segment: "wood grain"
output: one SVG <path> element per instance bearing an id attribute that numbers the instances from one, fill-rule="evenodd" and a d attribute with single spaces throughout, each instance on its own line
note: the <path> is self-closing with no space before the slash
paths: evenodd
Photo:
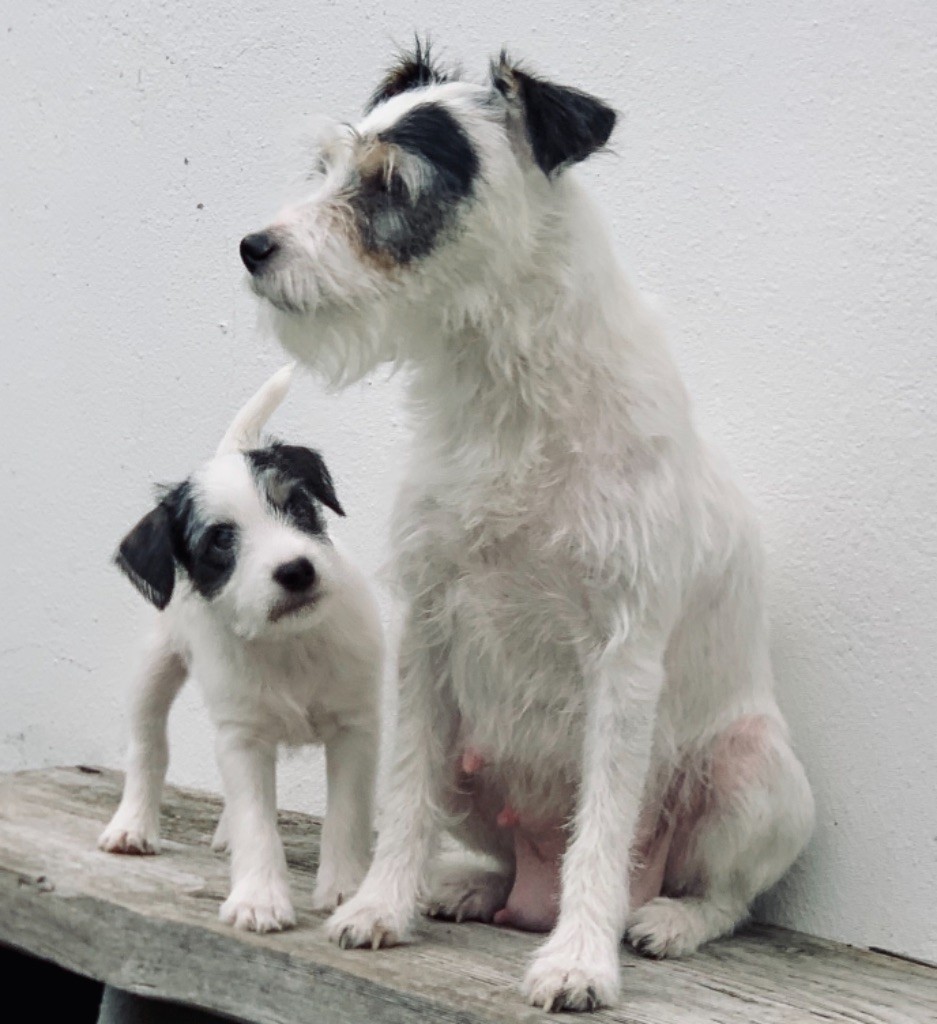
<path id="1" fill-rule="evenodd" d="M 293 932 L 261 936 L 238 933 L 218 921 L 217 912 L 227 886 L 226 859 L 211 852 L 208 845 L 221 807 L 218 798 L 179 789 L 168 789 L 163 816 L 164 853 L 156 857 L 118 857 L 97 851 L 96 837 L 117 804 L 121 780 L 119 773 L 70 767 L 0 777 L 0 941 L 134 993 L 166 998 L 263 1024 L 439 1022 L 443 1024 L 496 1024 L 554 1019 L 523 1004 L 516 987 L 537 938 L 477 924 L 421 923 L 417 944 L 379 952 L 338 950 L 321 936 L 321 918 L 310 911 L 319 836 L 318 820 L 284 812 L 281 822 L 299 920 Z M 622 948 L 623 990 L 621 1006 L 595 1014 L 592 1021 L 625 1024 L 926 1024 L 937 1021 L 937 970 L 884 955 L 861 951 L 777 928 L 756 925 L 685 960 L 660 963 L 644 960 Z"/>

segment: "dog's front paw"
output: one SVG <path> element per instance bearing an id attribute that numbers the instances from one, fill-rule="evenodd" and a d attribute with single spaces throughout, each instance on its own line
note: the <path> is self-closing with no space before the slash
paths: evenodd
<path id="1" fill-rule="evenodd" d="M 251 879 L 237 883 L 228 898 L 221 906 L 219 914 L 221 920 L 239 929 L 253 931 L 260 933 L 283 930 L 292 926 L 297 922 L 290 898 L 288 884 L 284 879 L 268 878 L 263 880 Z"/>
<path id="2" fill-rule="evenodd" d="M 327 937 L 343 949 L 369 947 L 374 950 L 399 944 L 408 940 L 410 919 L 399 914 L 381 903 L 360 894 L 340 906 L 326 922 L 324 926 Z"/>
<path id="3" fill-rule="evenodd" d="M 587 955 L 578 944 L 565 944 L 551 939 L 541 948 L 527 972 L 521 989 L 528 1002 L 549 1012 L 569 1011 L 574 1012 L 593 1011 L 613 1004 L 617 998 L 619 989 L 619 971 L 617 956 Z"/>
<path id="4" fill-rule="evenodd" d="M 153 855 L 158 853 L 160 848 L 157 824 L 146 821 L 141 817 L 116 814 L 98 838 L 98 847 L 105 852 L 134 855 Z"/>

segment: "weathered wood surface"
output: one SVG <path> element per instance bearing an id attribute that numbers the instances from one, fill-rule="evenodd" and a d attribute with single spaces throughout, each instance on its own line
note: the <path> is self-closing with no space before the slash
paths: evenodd
<path id="1" fill-rule="evenodd" d="M 418 944 L 380 952 L 339 950 L 321 937 L 321 917 L 309 912 L 317 855 L 319 823 L 301 814 L 282 814 L 281 821 L 299 918 L 296 930 L 261 937 L 237 932 L 218 922 L 217 909 L 227 889 L 227 864 L 208 845 L 221 806 L 217 798 L 177 789 L 168 791 L 163 816 L 164 852 L 156 857 L 120 857 L 96 851 L 96 837 L 118 802 L 119 774 L 76 767 L 0 777 L 0 940 L 131 992 L 168 998 L 264 1024 L 352 1024 L 421 1021 L 460 1024 L 557 1020 L 522 1003 L 516 987 L 537 938 L 481 925 L 422 922 Z M 937 1021 L 937 970 L 774 928 L 754 927 L 683 961 L 656 963 L 622 950 L 624 983 L 621 1007 L 594 1015 L 592 1021 L 626 1024 L 804 1024 L 808 1022 L 879 1024 L 925 1024 Z"/>

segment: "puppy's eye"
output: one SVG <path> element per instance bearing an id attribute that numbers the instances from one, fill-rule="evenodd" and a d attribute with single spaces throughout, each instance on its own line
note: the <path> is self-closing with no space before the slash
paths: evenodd
<path id="1" fill-rule="evenodd" d="M 226 553 L 234 549 L 236 538 L 236 532 L 235 527 L 231 524 L 222 523 L 213 526 L 209 532 L 206 543 L 208 548 L 212 551 L 218 553 Z"/>

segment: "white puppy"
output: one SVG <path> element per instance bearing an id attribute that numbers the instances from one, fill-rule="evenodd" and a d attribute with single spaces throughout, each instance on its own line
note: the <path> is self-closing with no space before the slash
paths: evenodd
<path id="1" fill-rule="evenodd" d="M 314 901 L 315 910 L 335 908 L 357 888 L 370 860 L 373 794 L 379 738 L 379 699 L 383 641 L 376 603 L 367 581 L 327 535 L 322 506 L 344 515 L 323 459 L 311 449 L 275 443 L 261 444 L 259 432 L 290 386 L 290 366 L 273 376 L 236 417 L 213 460 L 165 494 L 121 543 L 116 561 L 134 584 L 161 611 L 140 672 L 133 706 L 127 775 L 122 801 L 98 845 L 115 853 L 154 853 L 158 851 L 159 803 L 168 761 L 166 726 L 171 704 L 190 672 L 198 679 L 217 732 L 216 747 L 226 806 L 212 845 L 231 848 L 232 889 L 220 912 L 223 921 L 254 931 L 278 930 L 294 923 L 285 856 L 277 830 L 275 771 L 277 746 L 323 743 L 326 748 L 328 801 Z"/>
<path id="2" fill-rule="evenodd" d="M 361 122 L 325 136 L 308 197 L 241 243 L 242 257 L 287 349 L 341 382 L 383 362 L 406 369 L 414 428 L 414 456 L 395 511 L 396 570 L 408 608 L 401 650 L 396 770 L 374 862 L 360 891 L 327 922 L 328 935 L 344 946 L 387 945 L 408 938 L 422 889 L 439 915 L 552 931 L 527 973 L 524 989 L 532 1004 L 579 1011 L 617 998 L 621 937 L 652 957 L 685 954 L 743 920 L 752 899 L 780 878 L 808 839 L 812 818 L 811 793 L 772 692 L 759 533 L 747 503 L 695 431 L 687 396 L 655 321 L 620 269 L 603 220 L 569 168 L 607 143 L 615 113 L 593 96 L 538 78 L 501 56 L 484 84 L 451 79 L 418 49 L 382 82 Z M 442 829 L 495 858 L 498 871 L 469 866 L 429 884 L 429 859 Z"/>

